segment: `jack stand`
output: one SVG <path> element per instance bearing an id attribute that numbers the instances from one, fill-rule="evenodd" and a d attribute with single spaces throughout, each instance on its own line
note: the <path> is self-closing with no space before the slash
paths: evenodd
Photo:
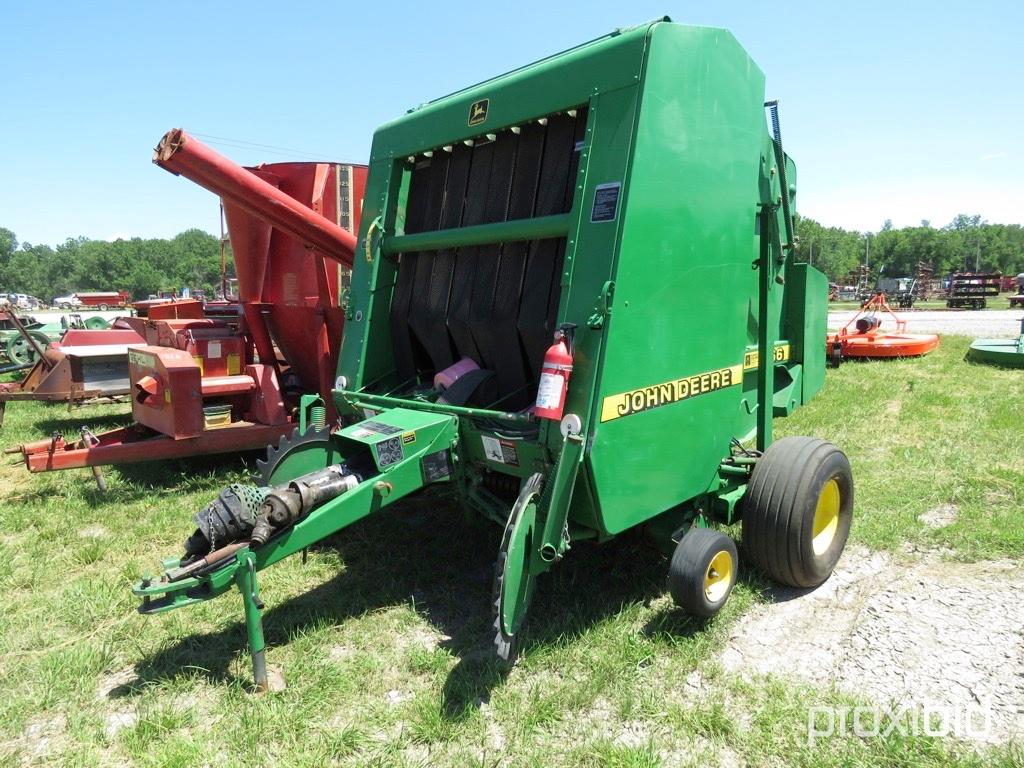
<path id="1" fill-rule="evenodd" d="M 243 599 L 245 617 L 249 648 L 252 659 L 253 675 L 256 691 L 261 693 L 269 690 L 265 652 L 265 642 L 262 624 L 261 611 L 264 606 L 258 595 L 256 580 L 255 558 L 251 552 L 246 552 L 242 559 L 244 560 L 243 566 L 237 570 L 236 582 Z"/>

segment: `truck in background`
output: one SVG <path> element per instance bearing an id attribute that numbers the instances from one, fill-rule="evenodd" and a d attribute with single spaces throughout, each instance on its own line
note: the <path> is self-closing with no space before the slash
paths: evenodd
<path id="1" fill-rule="evenodd" d="M 105 311 L 111 308 L 122 308 L 127 306 L 131 298 L 128 291 L 112 291 L 110 292 L 76 292 L 66 296 L 54 298 L 53 305 L 60 309 L 83 308 L 92 308 Z"/>

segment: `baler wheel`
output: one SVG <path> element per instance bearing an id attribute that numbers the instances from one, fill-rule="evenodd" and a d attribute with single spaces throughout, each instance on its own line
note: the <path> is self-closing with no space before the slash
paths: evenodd
<path id="1" fill-rule="evenodd" d="M 300 435 L 297 427 L 290 436 L 282 437 L 277 445 L 268 446 L 266 459 L 255 461 L 260 474 L 259 485 L 269 487 L 285 484 L 297 477 L 326 467 L 340 459 L 336 454 L 335 444 L 331 439 L 330 429 L 317 430 L 311 427 L 304 433 Z"/>
<path id="2" fill-rule="evenodd" d="M 495 567 L 495 578 L 493 592 L 493 606 L 496 654 L 505 663 L 514 664 L 517 658 L 519 634 L 531 600 L 535 582 L 535 575 L 531 569 L 532 559 L 537 550 L 535 538 L 538 533 L 536 515 L 544 477 L 539 473 L 534 473 L 524 484 L 508 518 Z"/>
<path id="3" fill-rule="evenodd" d="M 743 503 L 742 540 L 746 558 L 774 580 L 791 587 L 806 588 L 818 586 L 830 576 L 845 546 L 852 520 L 854 496 L 852 474 L 847 456 L 832 443 L 812 437 L 789 437 L 772 444 L 755 466 Z"/>
<path id="4" fill-rule="evenodd" d="M 720 532 L 704 528 L 694 528 L 685 534 L 676 546 L 669 566 L 668 583 L 670 593 L 676 605 L 691 615 L 709 617 L 715 615 L 725 604 L 736 581 L 738 559 L 736 545 L 730 537 Z"/>

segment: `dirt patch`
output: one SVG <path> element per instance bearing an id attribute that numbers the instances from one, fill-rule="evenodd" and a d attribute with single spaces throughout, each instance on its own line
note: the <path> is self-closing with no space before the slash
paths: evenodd
<path id="1" fill-rule="evenodd" d="M 330 648 L 328 652 L 328 659 L 333 662 L 340 662 L 349 658 L 353 655 L 354 652 L 352 648 L 344 645 L 335 645 Z"/>
<path id="2" fill-rule="evenodd" d="M 120 710 L 109 714 L 105 717 L 104 724 L 104 731 L 108 739 L 113 739 L 122 729 L 134 727 L 138 721 L 138 713 L 132 710 Z"/>
<path id="3" fill-rule="evenodd" d="M 54 762 L 50 759 L 62 751 L 65 746 L 65 735 L 67 728 L 67 718 L 62 714 L 45 716 L 41 715 L 30 721 L 20 739 L 14 743 L 20 753 L 20 765 L 45 765 Z"/>
<path id="4" fill-rule="evenodd" d="M 287 690 L 287 682 L 282 670 L 279 666 L 273 665 L 268 665 L 267 670 L 267 693 L 279 693 Z"/>
<path id="5" fill-rule="evenodd" d="M 125 668 L 103 676 L 99 680 L 96 696 L 98 700 L 124 697 L 129 693 L 134 685 L 139 683 L 138 676 L 133 668 Z"/>
<path id="6" fill-rule="evenodd" d="M 956 504 L 946 503 L 930 509 L 919 516 L 918 520 L 928 527 L 937 529 L 946 527 L 955 522 L 959 513 L 959 508 Z"/>
<path id="7" fill-rule="evenodd" d="M 1024 570 L 1018 562 L 1000 561 L 966 564 L 945 562 L 935 555 L 926 555 L 907 563 L 897 563 L 888 555 L 850 547 L 827 583 L 812 591 L 777 589 L 774 602 L 754 609 L 738 623 L 720 659 L 725 669 L 743 674 L 773 674 L 799 676 L 817 684 L 831 684 L 881 703 L 943 709 L 957 716 L 975 718 L 969 738 L 995 743 L 1024 735 L 1024 602 L 1019 598 L 1024 586 Z M 977 726 L 977 717 L 986 719 L 985 727 Z"/>
<path id="8" fill-rule="evenodd" d="M 394 689 L 388 691 L 385 695 L 385 701 L 390 705 L 395 706 L 410 700 L 414 697 L 412 692 Z"/>

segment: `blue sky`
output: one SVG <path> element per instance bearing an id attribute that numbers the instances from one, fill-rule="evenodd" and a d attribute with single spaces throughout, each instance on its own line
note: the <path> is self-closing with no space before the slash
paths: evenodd
<path id="1" fill-rule="evenodd" d="M 397 3 L 141 2 L 0 2 L 2 111 L 0 118 L 0 226 L 14 230 L 21 241 L 55 244 L 67 237 L 170 236 L 189 227 L 218 230 L 217 204 L 212 195 L 151 165 L 151 150 L 165 130 L 179 125 L 192 132 L 293 150 L 286 152 L 213 144 L 241 164 L 290 159 L 365 160 L 374 127 L 423 102 L 623 26 L 666 14 L 679 22 L 730 28 L 768 75 L 768 96 L 781 98 L 784 142 L 799 166 L 801 211 L 829 225 L 876 231 L 887 217 L 900 227 L 926 219 L 941 227 L 959 212 L 978 213 L 991 222 L 1024 223 L 1024 11 L 1021 3 L 977 1 L 966 5 L 925 2 L 652 3 L 646 2 Z"/>

